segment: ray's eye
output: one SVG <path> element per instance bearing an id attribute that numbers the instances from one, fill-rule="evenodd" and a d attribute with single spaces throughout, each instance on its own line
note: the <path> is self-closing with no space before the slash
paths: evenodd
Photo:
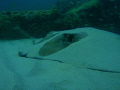
<path id="1" fill-rule="evenodd" d="M 73 42 L 74 34 L 63 34 L 65 41 L 73 43 L 71 42 Z"/>

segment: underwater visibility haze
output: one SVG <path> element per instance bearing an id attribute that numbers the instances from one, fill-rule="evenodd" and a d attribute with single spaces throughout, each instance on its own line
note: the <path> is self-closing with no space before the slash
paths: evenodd
<path id="1" fill-rule="evenodd" d="M 120 0 L 0 0 L 0 90 L 120 90 Z"/>
<path id="2" fill-rule="evenodd" d="M 55 5 L 57 1 L 61 1 L 59 0 L 0 0 L 0 11 L 17 11 L 24 10 L 22 11 L 27 10 L 44 10 L 48 9 L 54 5 Z"/>

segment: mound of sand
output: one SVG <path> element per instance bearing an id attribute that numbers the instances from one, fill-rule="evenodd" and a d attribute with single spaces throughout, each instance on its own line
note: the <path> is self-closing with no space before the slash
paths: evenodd
<path id="1" fill-rule="evenodd" d="M 116 34 L 92 28 L 77 28 L 77 29 L 55 32 L 53 32 L 49 34 L 44 38 L 39 40 L 34 40 L 34 44 L 32 39 L 23 40 L 7 41 L 1 41 L 0 44 L 1 49 L 0 52 L 0 65 L 1 63 L 0 70 L 0 76 L 1 74 L 0 81 L 0 90 L 55 90 L 89 90 L 87 89 L 96 90 L 96 89 L 103 90 L 119 90 L 120 88 L 120 66 L 119 68 L 120 62 L 120 48 L 119 50 L 120 44 L 120 36 Z"/>

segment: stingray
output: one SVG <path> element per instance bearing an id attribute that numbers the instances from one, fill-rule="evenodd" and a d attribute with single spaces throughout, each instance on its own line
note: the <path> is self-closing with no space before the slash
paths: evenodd
<path id="1" fill-rule="evenodd" d="M 120 62 L 119 58 L 120 58 L 119 52 L 120 54 L 120 49 L 118 49 L 120 46 L 120 36 L 116 34 L 109 32 L 92 28 L 77 28 L 77 29 L 62 31 L 49 33 L 47 36 L 40 41 L 36 43 L 34 43 L 34 45 L 30 47 L 25 51 L 25 50 L 18 52 L 18 55 L 22 57 L 35 59 L 38 60 L 45 60 L 56 61 L 60 63 L 64 63 L 71 64 L 77 67 L 84 68 L 97 71 L 107 72 L 116 73 L 120 73 L 120 69 L 119 64 L 120 66 Z"/>

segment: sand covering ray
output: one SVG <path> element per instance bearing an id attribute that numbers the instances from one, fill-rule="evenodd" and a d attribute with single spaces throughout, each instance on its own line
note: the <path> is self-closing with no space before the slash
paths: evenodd
<path id="1" fill-rule="evenodd" d="M 93 70 L 97 70 L 101 71 L 106 72 L 120 73 L 120 66 L 119 68 L 120 62 L 120 48 L 119 50 L 120 44 L 120 36 L 116 34 L 114 34 L 110 32 L 105 31 L 96 29 L 94 28 L 76 28 L 78 29 L 62 31 L 57 32 L 53 32 L 48 35 L 39 42 L 32 46 L 28 48 L 27 49 L 27 50 L 20 51 L 20 54 L 26 55 L 27 58 L 32 58 L 40 60 L 45 60 L 58 61 L 64 63 L 71 64 L 75 66 L 89 69 Z"/>

